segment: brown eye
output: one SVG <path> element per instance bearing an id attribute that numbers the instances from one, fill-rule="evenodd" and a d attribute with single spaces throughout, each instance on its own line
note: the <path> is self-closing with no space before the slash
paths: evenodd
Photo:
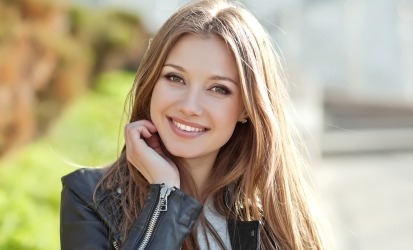
<path id="1" fill-rule="evenodd" d="M 169 81 L 182 83 L 184 82 L 182 78 L 176 75 L 172 74 L 170 75 L 166 75 L 166 77 Z"/>
<path id="2" fill-rule="evenodd" d="M 229 95 L 230 93 L 229 89 L 223 86 L 215 86 L 211 88 L 211 91 L 224 95 Z"/>

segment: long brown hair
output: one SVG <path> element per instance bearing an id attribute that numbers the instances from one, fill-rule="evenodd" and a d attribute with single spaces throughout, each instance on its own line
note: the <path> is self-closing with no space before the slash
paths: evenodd
<path id="1" fill-rule="evenodd" d="M 214 34 L 224 40 L 233 53 L 237 64 L 243 101 L 248 117 L 247 124 L 237 124 L 231 138 L 220 150 L 209 178 L 209 184 L 202 193 L 197 193 L 194 183 L 176 158 L 169 156 L 177 163 L 181 177 L 181 189 L 204 203 L 209 196 L 217 210 L 228 218 L 246 221 L 259 220 L 265 229 L 261 231 L 261 249 L 325 249 L 318 218 L 314 215 L 309 203 L 309 189 L 303 176 L 303 162 L 297 146 L 297 138 L 286 112 L 289 106 L 285 82 L 278 57 L 273 48 L 269 36 L 252 14 L 237 3 L 218 1 L 198 1 L 187 4 L 170 17 L 153 38 L 137 72 L 133 89 L 130 94 L 131 107 L 130 122 L 150 118 L 150 104 L 152 92 L 168 53 L 181 36 L 187 33 L 206 34 Z M 133 165 L 127 162 L 124 147 L 116 163 L 111 166 L 99 186 L 108 189 L 119 187 L 123 190 L 120 203 L 123 213 L 120 225 L 125 235 L 141 210 L 148 190 L 148 183 Z M 184 242 L 183 249 L 194 249 L 197 245 L 194 233 Z"/>

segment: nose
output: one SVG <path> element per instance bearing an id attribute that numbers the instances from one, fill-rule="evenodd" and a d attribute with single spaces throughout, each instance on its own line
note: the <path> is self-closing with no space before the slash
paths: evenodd
<path id="1" fill-rule="evenodd" d="M 203 108 L 202 101 L 202 90 L 200 90 L 194 87 L 190 88 L 188 88 L 188 90 L 183 93 L 182 97 L 179 103 L 178 110 L 186 116 L 200 116 L 202 113 Z"/>

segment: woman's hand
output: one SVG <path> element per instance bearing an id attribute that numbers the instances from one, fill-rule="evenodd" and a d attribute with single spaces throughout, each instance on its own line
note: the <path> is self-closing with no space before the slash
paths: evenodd
<path id="1" fill-rule="evenodd" d="M 144 120 L 134 122 L 130 123 L 125 126 L 125 133 L 126 155 L 128 161 L 140 171 L 150 184 L 157 184 L 166 183 L 164 184 L 171 187 L 174 186 L 180 188 L 180 183 L 179 172 L 175 164 L 170 159 L 166 157 L 160 146 L 160 138 L 156 133 L 157 131 L 155 126 L 150 121 Z"/>

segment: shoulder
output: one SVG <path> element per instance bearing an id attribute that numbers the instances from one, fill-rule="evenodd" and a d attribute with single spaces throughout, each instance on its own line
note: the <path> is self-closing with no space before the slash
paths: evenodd
<path id="1" fill-rule="evenodd" d="M 107 168 L 83 168 L 75 171 L 61 178 L 62 182 L 63 188 L 69 189 L 70 191 L 80 197 L 80 198 L 89 200 L 92 199 L 95 189 L 100 180 L 104 174 L 107 170 Z"/>
<path id="2" fill-rule="evenodd" d="M 95 185 L 97 184 L 105 172 L 106 172 L 107 168 L 81 168 L 62 177 L 62 183 L 68 185 L 72 186 L 72 185 L 76 186 L 81 185 L 81 186 L 86 184 Z"/>

